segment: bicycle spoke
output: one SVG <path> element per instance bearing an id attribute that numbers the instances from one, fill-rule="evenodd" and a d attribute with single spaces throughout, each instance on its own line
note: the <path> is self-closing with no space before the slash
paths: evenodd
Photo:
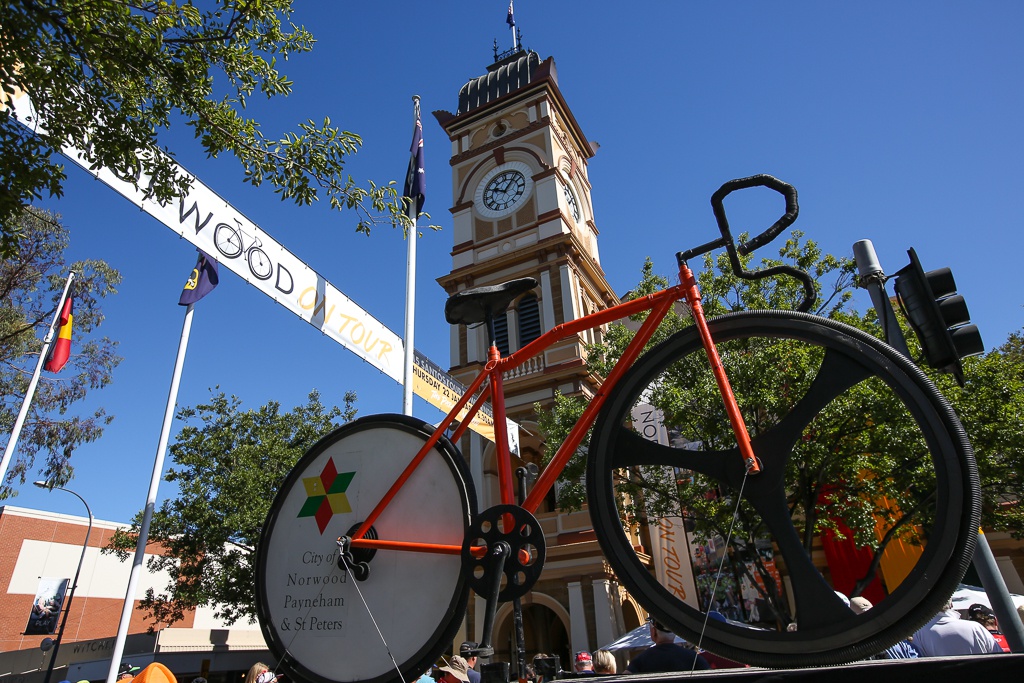
<path id="1" fill-rule="evenodd" d="M 813 629 L 834 624 L 842 620 L 852 618 L 853 614 L 828 584 L 815 566 L 807 553 L 793 524 L 781 481 L 778 486 L 763 488 L 755 492 L 748 490 L 745 497 L 752 504 L 771 533 L 785 562 L 792 581 L 792 587 L 796 604 L 796 616 L 798 629 Z"/>
<path id="2" fill-rule="evenodd" d="M 710 450 L 698 451 L 665 446 L 644 438 L 628 427 L 621 427 L 616 438 L 614 447 L 611 451 L 611 465 L 616 468 L 626 468 L 636 466 L 663 466 L 693 470 L 718 480 L 738 486 L 743 477 L 743 467 L 738 448 L 725 449 L 720 451 Z"/>
<path id="3" fill-rule="evenodd" d="M 815 378 L 805 394 L 779 422 L 753 439 L 758 456 L 763 458 L 762 451 L 774 454 L 784 454 L 787 458 L 797 441 L 801 439 L 807 426 L 814 420 L 829 403 L 860 382 L 869 378 L 871 374 L 864 366 L 848 355 L 841 354 L 833 350 L 828 350 L 825 354 Z"/>

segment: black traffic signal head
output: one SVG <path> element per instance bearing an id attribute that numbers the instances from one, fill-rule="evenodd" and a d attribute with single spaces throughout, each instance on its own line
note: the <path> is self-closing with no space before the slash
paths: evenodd
<path id="1" fill-rule="evenodd" d="M 983 353 L 984 347 L 979 330 L 975 325 L 967 324 L 970 320 L 968 309 L 963 297 L 957 294 L 955 281 L 949 267 L 925 272 L 914 249 L 908 250 L 911 263 L 898 272 L 895 287 L 902 308 L 921 345 L 928 365 L 941 371 L 954 374 L 958 382 L 963 385 L 962 357 Z"/>

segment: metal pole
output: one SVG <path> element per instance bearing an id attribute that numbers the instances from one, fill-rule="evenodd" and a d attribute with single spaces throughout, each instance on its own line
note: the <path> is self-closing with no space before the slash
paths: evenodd
<path id="1" fill-rule="evenodd" d="M 526 662 L 526 647 L 521 598 L 517 596 L 513 600 L 513 616 L 515 647 L 516 677 L 522 683 L 527 681 L 525 670 Z M 515 471 L 518 483 L 517 502 L 521 506 L 526 499 L 528 471 L 526 467 L 518 467 Z"/>
<path id="2" fill-rule="evenodd" d="M 1012 653 L 1024 653 L 1024 625 L 1018 617 L 1016 610 L 987 540 L 981 528 L 978 529 L 978 541 L 973 560 L 976 568 L 999 624 L 1001 631 L 1006 638 Z"/>
<path id="3" fill-rule="evenodd" d="M 884 333 L 886 342 L 909 359 L 910 353 L 885 289 L 886 277 L 880 265 L 871 240 L 860 240 L 853 245 L 854 254 L 860 276 L 858 285 L 868 290 Z"/>
<path id="4" fill-rule="evenodd" d="M 513 19 L 510 29 L 512 33 L 513 41 L 513 50 L 516 51 L 518 50 L 518 44 L 514 19 L 513 0 L 510 0 L 509 11 Z"/>
<path id="5" fill-rule="evenodd" d="M 64 611 L 54 644 L 52 649 L 52 653 L 45 677 L 44 683 L 50 683 L 68 617 L 88 546 L 94 519 L 90 507 L 81 495 L 69 489 L 57 486 L 50 486 L 47 482 L 39 481 L 33 483 L 41 488 L 56 489 L 70 493 L 78 498 L 86 508 L 89 520 L 87 531 L 83 545 L 82 551 L 66 603 L 61 607 Z"/>
<path id="6" fill-rule="evenodd" d="M 5 479 L 7 470 L 17 444 L 18 439 L 32 401 L 47 354 L 54 337 L 56 327 L 72 282 L 75 276 L 75 272 L 70 272 L 51 324 L 45 336 L 38 360 L 24 399 L 0 463 L 0 486 Z"/>
<path id="7" fill-rule="evenodd" d="M 417 205 L 416 198 L 411 198 L 407 211 L 407 216 L 412 220 L 412 227 L 407 237 L 407 275 L 404 341 L 404 374 L 403 397 L 403 414 L 412 416 L 413 412 L 414 354 L 416 248 L 417 236 Z M 420 118 L 420 99 L 418 95 L 412 97 L 414 103 L 415 121 L 418 122 Z"/>
<path id="8" fill-rule="evenodd" d="M 141 526 L 134 559 L 110 665 L 106 681 L 110 683 L 115 682 L 124 648 L 133 607 L 136 588 L 142 568 L 149 530 L 155 507 L 158 486 L 161 477 L 170 428 L 173 420 L 177 394 L 192 322 L 194 304 L 189 304 L 186 310 L 160 436 L 151 479 L 147 501 Z"/>

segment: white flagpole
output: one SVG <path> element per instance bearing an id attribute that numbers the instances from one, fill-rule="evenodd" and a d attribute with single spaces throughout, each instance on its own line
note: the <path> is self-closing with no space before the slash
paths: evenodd
<path id="1" fill-rule="evenodd" d="M 513 0 L 510 0 L 509 10 L 513 17 L 513 23 L 510 29 L 512 34 L 513 42 L 513 49 L 518 51 L 518 43 L 516 35 L 516 30 L 514 20 L 514 15 Z"/>
<path id="2" fill-rule="evenodd" d="M 189 304 L 186 311 L 171 383 L 151 479 L 149 491 L 125 599 L 106 682 L 115 683 L 123 653 L 131 616 L 134 606 L 136 588 L 143 565 L 149 530 L 155 507 L 158 486 L 161 478 L 165 454 L 171 426 L 174 414 L 180 378 L 191 328 L 194 304 Z"/>
<path id="3" fill-rule="evenodd" d="M 413 372 L 414 356 L 415 273 L 416 269 L 417 215 L 416 198 L 408 204 L 407 214 L 412 221 L 412 227 L 407 237 L 407 276 L 405 322 L 404 335 L 404 374 L 403 397 L 403 414 L 412 416 L 413 412 L 413 390 L 414 376 Z M 413 95 L 415 118 L 419 121 L 419 95 Z"/>
<path id="4" fill-rule="evenodd" d="M 21 430 L 26 418 L 47 356 L 55 335 L 55 330 L 63 309 L 70 287 L 75 275 L 74 271 L 70 272 L 51 324 L 45 336 L 38 360 L 6 447 L 0 465 L 0 486 L 5 479 L 7 470 L 17 445 Z"/>

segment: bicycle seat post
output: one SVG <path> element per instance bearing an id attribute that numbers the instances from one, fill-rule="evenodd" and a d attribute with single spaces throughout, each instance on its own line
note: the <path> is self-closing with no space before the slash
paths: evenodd
<path id="1" fill-rule="evenodd" d="M 500 350 L 497 349 L 497 337 L 493 314 L 488 310 L 485 320 L 485 325 L 488 332 L 488 361 L 493 361 L 500 360 Z"/>

